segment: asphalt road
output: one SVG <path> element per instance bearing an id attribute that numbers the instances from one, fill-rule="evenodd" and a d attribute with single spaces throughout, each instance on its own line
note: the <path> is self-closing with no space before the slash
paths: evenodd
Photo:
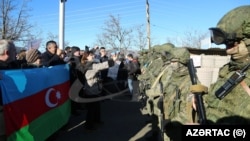
<path id="1" fill-rule="evenodd" d="M 70 119 L 68 124 L 48 139 L 48 141 L 149 141 L 151 134 L 151 125 L 149 122 L 149 116 L 143 115 L 140 111 L 141 103 L 137 101 L 132 101 L 124 95 L 123 96 L 117 97 L 111 100 L 106 100 L 101 103 L 101 109 L 102 119 L 104 124 L 100 126 L 97 130 L 91 132 L 87 132 L 84 129 L 85 118 L 86 114 L 86 110 L 78 111 L 82 114 L 79 116 L 72 116 Z"/>

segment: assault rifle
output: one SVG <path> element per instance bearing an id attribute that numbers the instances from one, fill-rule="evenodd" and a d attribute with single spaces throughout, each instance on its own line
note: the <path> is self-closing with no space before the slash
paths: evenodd
<path id="1" fill-rule="evenodd" d="M 202 92 L 195 92 L 194 95 L 196 106 L 198 117 L 199 118 L 198 121 L 200 124 L 205 124 L 207 119 L 206 118 L 205 110 L 203 101 L 203 97 L 202 97 L 204 93 Z M 188 68 L 190 76 L 192 83 L 192 85 L 196 85 L 197 83 L 197 81 L 196 70 L 194 66 L 193 61 L 194 60 L 190 59 L 187 66 L 188 66 Z"/>
<path id="2" fill-rule="evenodd" d="M 238 83 L 239 83 L 244 79 L 246 74 L 245 71 L 248 71 L 246 70 L 250 67 L 250 63 L 245 66 L 244 67 L 244 68 L 238 71 L 237 71 L 233 74 L 232 75 L 226 82 L 225 84 L 218 89 L 215 93 L 216 97 L 221 100 L 222 99 L 235 87 L 236 87 Z"/>

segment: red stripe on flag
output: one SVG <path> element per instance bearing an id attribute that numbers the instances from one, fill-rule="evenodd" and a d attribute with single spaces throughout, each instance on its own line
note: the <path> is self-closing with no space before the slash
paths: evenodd
<path id="1" fill-rule="evenodd" d="M 15 131 L 27 125 L 31 122 L 38 117 L 51 109 L 59 107 L 62 104 L 69 99 L 68 93 L 70 85 L 69 81 L 65 82 L 65 83 L 48 88 L 33 95 L 16 101 L 3 106 L 4 110 L 4 113 L 6 130 L 6 134 L 7 136 L 11 134 Z M 57 120 L 59 119 L 54 119 Z"/>

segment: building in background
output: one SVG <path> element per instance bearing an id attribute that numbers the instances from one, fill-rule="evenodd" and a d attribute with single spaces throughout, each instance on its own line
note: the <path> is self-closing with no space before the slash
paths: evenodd
<path id="1" fill-rule="evenodd" d="M 190 53 L 190 57 L 193 58 L 194 64 L 197 70 L 197 74 L 198 78 L 202 84 L 208 87 L 209 87 L 211 83 L 216 82 L 218 76 L 219 68 L 230 61 L 230 56 L 227 55 L 225 49 L 216 48 L 202 49 L 192 48 L 188 48 L 188 49 Z"/>

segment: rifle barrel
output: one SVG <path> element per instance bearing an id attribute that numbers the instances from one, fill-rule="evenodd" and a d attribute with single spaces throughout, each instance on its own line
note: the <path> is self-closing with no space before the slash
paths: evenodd
<path id="1" fill-rule="evenodd" d="M 197 84 L 197 80 L 195 75 L 196 73 L 196 69 L 194 67 L 193 61 L 191 58 L 189 61 L 188 69 L 190 74 L 190 78 L 193 85 Z"/>
<path id="2" fill-rule="evenodd" d="M 203 93 L 194 93 L 195 97 L 194 96 L 197 109 L 198 117 L 199 118 L 198 122 L 201 124 L 205 124 L 207 119 L 206 120 L 205 108 L 203 102 L 203 97 L 202 99 Z M 193 61 L 191 58 L 189 61 L 188 68 L 190 76 L 191 82 L 192 80 L 192 85 L 196 85 L 197 83 L 196 71 L 194 65 L 193 66 Z"/>

